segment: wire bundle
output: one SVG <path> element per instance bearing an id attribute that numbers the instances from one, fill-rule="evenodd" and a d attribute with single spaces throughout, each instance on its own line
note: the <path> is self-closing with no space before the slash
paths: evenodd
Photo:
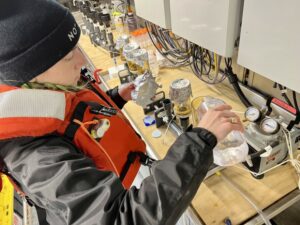
<path id="1" fill-rule="evenodd" d="M 153 44 L 161 55 L 165 57 L 172 65 L 177 66 L 186 66 L 190 64 L 190 45 L 189 41 L 179 37 L 174 34 L 169 30 L 164 29 L 151 23 L 147 21 L 146 20 L 145 25 L 147 30 L 150 38 Z"/>
<path id="2" fill-rule="evenodd" d="M 203 48 L 184 39 L 177 36 L 170 31 L 162 28 L 147 21 L 146 20 L 145 24 L 150 38 L 153 44 L 161 55 L 167 59 L 173 65 L 172 67 L 186 66 L 190 65 L 192 70 L 197 77 L 203 81 L 209 84 L 214 84 L 222 82 L 226 77 L 224 73 L 219 73 L 218 66 L 213 64 L 219 64 L 214 61 L 213 53 Z M 213 69 L 216 72 L 213 75 Z"/>
<path id="3" fill-rule="evenodd" d="M 218 69 L 215 67 L 218 67 L 218 63 L 214 61 L 213 53 L 212 53 L 205 49 L 195 44 L 192 44 L 191 49 L 191 53 L 192 59 L 191 68 L 196 76 L 201 80 L 209 84 L 214 84 L 221 83 L 226 77 L 224 73 L 219 73 Z M 212 69 L 216 70 L 218 71 L 214 74 L 212 73 Z"/>

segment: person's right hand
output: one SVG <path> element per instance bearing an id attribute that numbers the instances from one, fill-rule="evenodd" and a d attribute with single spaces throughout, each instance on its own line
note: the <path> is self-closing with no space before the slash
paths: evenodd
<path id="1" fill-rule="evenodd" d="M 199 123 L 197 127 L 204 128 L 209 131 L 215 135 L 218 141 L 218 142 L 225 138 L 231 131 L 236 130 L 243 132 L 245 130 L 244 129 L 239 117 L 234 113 L 229 110 L 231 110 L 231 106 L 227 105 L 221 105 L 209 110 L 204 114 L 204 115 Z"/>
<path id="2" fill-rule="evenodd" d="M 122 100 L 128 101 L 132 100 L 131 92 L 135 89 L 135 87 L 134 83 L 125 83 L 127 84 L 120 85 L 118 91 L 119 95 L 124 99 Z"/>

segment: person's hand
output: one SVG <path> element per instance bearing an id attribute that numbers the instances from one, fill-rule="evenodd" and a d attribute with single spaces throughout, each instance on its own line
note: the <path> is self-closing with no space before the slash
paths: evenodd
<path id="1" fill-rule="evenodd" d="M 231 106 L 227 105 L 221 105 L 211 109 L 210 109 L 206 112 L 201 120 L 198 125 L 198 127 L 200 127 L 204 128 L 209 131 L 215 135 L 218 141 L 220 141 L 226 137 L 231 131 L 235 130 L 243 132 L 245 130 L 244 129 L 239 117 L 234 113 L 229 110 L 231 110 Z"/>
<path id="2" fill-rule="evenodd" d="M 119 95 L 126 101 L 132 100 L 131 93 L 135 88 L 135 85 L 132 83 L 127 83 L 125 84 L 120 86 L 118 90 Z"/>

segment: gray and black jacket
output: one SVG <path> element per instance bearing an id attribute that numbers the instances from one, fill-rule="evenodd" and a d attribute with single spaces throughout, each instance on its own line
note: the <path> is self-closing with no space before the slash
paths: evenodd
<path id="1" fill-rule="evenodd" d="M 41 137 L 28 137 L 16 138 L 0 142 L 0 156 L 4 161 L 7 170 L 34 204 L 46 212 L 48 224 L 59 225 L 69 224 L 84 225 L 174 225 L 192 200 L 213 161 L 212 150 L 217 142 L 216 137 L 207 130 L 200 128 L 195 128 L 181 135 L 170 148 L 163 160 L 155 161 L 151 168 L 152 174 L 143 181 L 140 188 L 132 187 L 128 190 L 124 189 L 121 182 L 115 174 L 109 171 L 101 171 L 96 168 L 92 161 L 79 150 L 66 138 L 54 133 Z M 118 102 L 117 92 L 110 92 L 111 97 L 121 108 L 123 103 Z"/>

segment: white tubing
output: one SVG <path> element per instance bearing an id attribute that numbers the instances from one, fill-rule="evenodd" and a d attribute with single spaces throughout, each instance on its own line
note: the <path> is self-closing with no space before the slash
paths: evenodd
<path id="1" fill-rule="evenodd" d="M 221 174 L 221 178 L 235 190 L 246 200 L 250 203 L 257 212 L 259 214 L 266 225 L 272 225 L 268 218 L 267 218 L 265 214 L 251 199 L 248 195 L 244 192 L 236 185 L 225 176 L 220 173 Z"/>

